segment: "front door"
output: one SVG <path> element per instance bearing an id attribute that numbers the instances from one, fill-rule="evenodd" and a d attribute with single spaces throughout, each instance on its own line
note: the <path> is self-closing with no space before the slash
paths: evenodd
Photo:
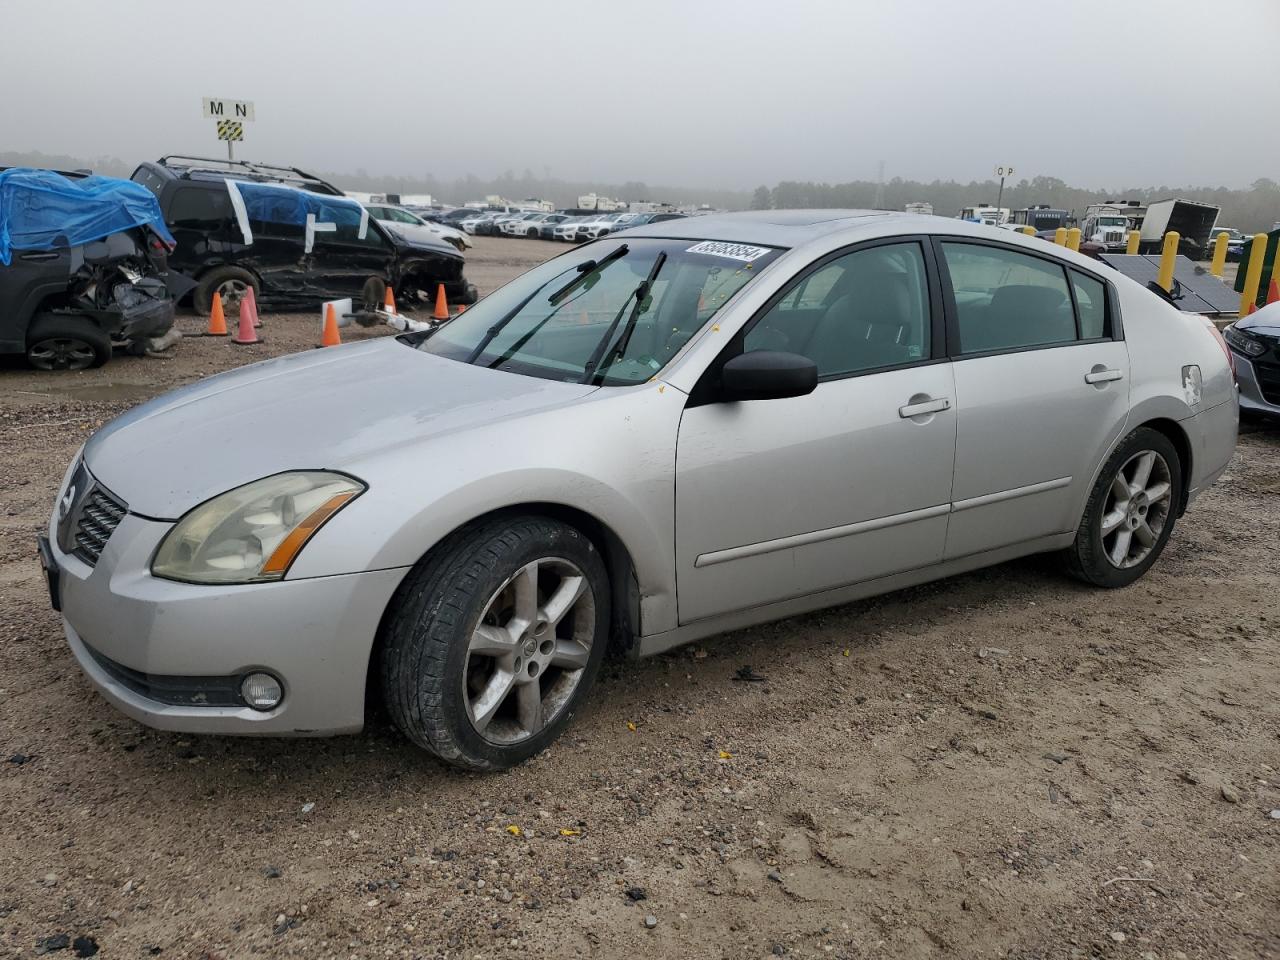
<path id="1" fill-rule="evenodd" d="M 930 255 L 919 239 L 875 243 L 831 256 L 800 275 L 737 336 L 723 358 L 748 350 L 779 350 L 807 355 L 817 363 L 821 382 L 813 393 L 799 398 L 723 403 L 697 390 L 680 423 L 676 464 L 676 540 L 680 623 L 814 593 L 936 563 L 943 557 L 955 447 L 955 393 L 950 362 L 944 360 L 939 295 L 925 268 Z"/>
<path id="2" fill-rule="evenodd" d="M 937 243 L 948 305 L 958 416 L 953 512 L 947 538 L 946 557 L 951 559 L 1075 530 L 1095 469 L 1124 429 L 1129 405 L 1129 361 L 1125 342 L 1121 339 L 1116 304 L 1105 281 L 1083 270 L 1065 269 L 1059 261 L 999 245 L 944 239 Z"/>

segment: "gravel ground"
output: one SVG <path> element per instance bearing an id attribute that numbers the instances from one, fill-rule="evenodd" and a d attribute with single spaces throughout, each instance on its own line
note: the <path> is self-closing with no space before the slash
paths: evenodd
<path id="1" fill-rule="evenodd" d="M 10 955 L 235 958 L 258 954 L 305 957 L 993 957 L 1242 958 L 1280 955 L 1280 609 L 1276 548 L 1280 531 L 1280 432 L 1257 425 L 1244 434 L 1230 472 L 1189 511 L 1151 575 L 1123 592 L 1094 592 L 1060 576 L 1049 559 L 1034 559 L 726 636 L 649 661 L 608 663 L 589 704 L 559 744 L 519 769 L 495 776 L 460 775 L 416 751 L 380 721 L 359 737 L 293 741 L 202 738 L 152 732 L 118 715 L 90 690 L 66 649 L 32 550 L 66 464 L 91 430 L 149 395 L 235 365 L 315 345 L 319 315 L 266 317 L 263 346 L 238 348 L 216 339 L 186 339 L 169 359 L 119 358 L 98 372 L 41 376 L 11 364 L 0 370 L 0 802 L 8 822 L 0 837 L 0 950 Z M 467 271 L 483 291 L 561 248 L 544 242 L 479 238 Z"/>

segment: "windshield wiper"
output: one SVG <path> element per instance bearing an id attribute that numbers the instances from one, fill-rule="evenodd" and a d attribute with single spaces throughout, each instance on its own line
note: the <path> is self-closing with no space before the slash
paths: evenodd
<path id="1" fill-rule="evenodd" d="M 578 266 L 579 275 L 552 293 L 548 298 L 549 303 L 556 305 L 578 286 L 584 283 L 609 263 L 626 255 L 629 247 L 624 243 L 607 255 L 599 260 L 588 260 Z"/>
<path id="2" fill-rule="evenodd" d="M 624 353 L 637 322 L 643 305 L 650 292 L 652 285 L 667 258 L 666 252 L 659 252 L 647 277 L 641 281 L 624 302 L 608 329 L 590 357 L 584 370 L 583 383 L 595 382 L 598 386 L 603 380 L 603 371 Z M 617 344 L 609 353 L 607 362 L 602 362 L 607 347 L 633 296 L 635 301 L 627 320 L 623 333 Z"/>

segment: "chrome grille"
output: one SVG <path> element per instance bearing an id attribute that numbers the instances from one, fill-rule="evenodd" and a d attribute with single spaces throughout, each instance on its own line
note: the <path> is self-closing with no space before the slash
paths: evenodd
<path id="1" fill-rule="evenodd" d="M 116 500 L 100 486 L 94 486 L 82 504 L 75 533 L 76 555 L 91 565 L 96 564 L 107 542 L 127 511 L 126 506 Z"/>

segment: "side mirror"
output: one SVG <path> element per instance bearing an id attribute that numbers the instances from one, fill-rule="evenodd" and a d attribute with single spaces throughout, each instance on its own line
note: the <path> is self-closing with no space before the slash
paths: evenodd
<path id="1" fill-rule="evenodd" d="M 792 353 L 756 350 L 741 354 L 726 362 L 721 372 L 721 385 L 719 399 L 725 402 L 776 399 L 803 396 L 812 392 L 817 386 L 818 374 L 816 364 L 807 357 Z"/>

